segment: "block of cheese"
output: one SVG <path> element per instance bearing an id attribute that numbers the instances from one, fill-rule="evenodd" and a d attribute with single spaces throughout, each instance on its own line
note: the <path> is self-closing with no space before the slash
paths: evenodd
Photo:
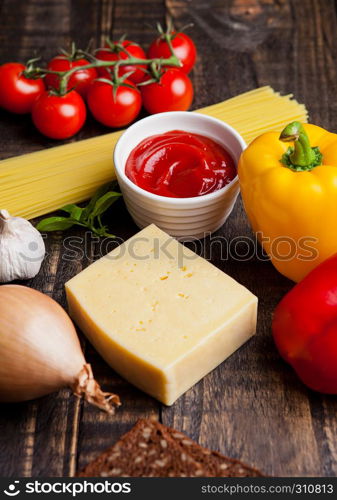
<path id="1" fill-rule="evenodd" d="M 94 346 L 111 367 L 133 384 L 167 405 L 173 404 L 177 398 L 228 357 L 253 335 L 256 329 L 257 299 L 251 292 L 220 270 L 153 225 L 150 225 L 70 280 L 66 285 L 66 291 L 70 314 Z"/>

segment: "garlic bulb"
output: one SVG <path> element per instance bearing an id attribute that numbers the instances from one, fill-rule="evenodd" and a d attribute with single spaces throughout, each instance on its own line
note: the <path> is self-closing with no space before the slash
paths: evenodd
<path id="1" fill-rule="evenodd" d="M 30 288 L 18 285 L 2 285 L 0 289 L 0 351 L 1 355 L 0 368 L 0 402 L 17 402 L 31 400 L 53 392 L 67 386 L 71 388 L 75 395 L 83 398 L 90 403 L 112 414 L 115 406 L 120 406 L 120 401 L 117 395 L 103 392 L 93 377 L 90 364 L 86 363 L 75 328 L 70 318 L 58 303 L 48 296 Z"/>
<path id="2" fill-rule="evenodd" d="M 43 239 L 41 235 L 28 220 L 18 217 L 11 217 L 7 210 L 0 210 L 0 282 L 3 283 L 12 281 L 18 279 L 29 279 L 35 277 L 38 273 L 45 255 L 45 247 Z"/>

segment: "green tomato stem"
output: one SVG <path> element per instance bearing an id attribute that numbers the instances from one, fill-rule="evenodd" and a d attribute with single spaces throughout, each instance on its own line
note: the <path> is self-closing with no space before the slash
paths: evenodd
<path id="1" fill-rule="evenodd" d="M 170 44 L 172 55 L 168 58 L 162 58 L 144 59 L 133 57 L 128 57 L 130 58 L 114 61 L 107 61 L 96 59 L 92 62 L 88 64 L 80 66 L 76 66 L 66 71 L 56 71 L 38 67 L 33 68 L 26 72 L 25 76 L 28 78 L 35 78 L 38 76 L 44 76 L 47 74 L 53 74 L 59 76 L 60 84 L 58 94 L 62 95 L 66 94 L 69 80 L 70 78 L 75 72 L 92 68 L 111 67 L 128 65 L 157 66 L 157 65 L 175 67 L 181 67 L 180 60 L 175 56 L 171 44 Z"/>
<path id="2" fill-rule="evenodd" d="M 77 71 L 84 70 L 92 68 L 109 67 L 118 65 L 118 67 L 126 65 L 159 65 L 177 67 L 181 66 L 180 61 L 173 53 L 170 58 L 165 58 L 143 59 L 132 57 L 124 60 L 110 61 L 96 60 L 93 62 L 86 65 L 74 67 L 67 71 L 63 72 L 57 72 L 60 77 L 60 91 L 61 95 L 66 92 L 69 80 L 72 75 Z"/>

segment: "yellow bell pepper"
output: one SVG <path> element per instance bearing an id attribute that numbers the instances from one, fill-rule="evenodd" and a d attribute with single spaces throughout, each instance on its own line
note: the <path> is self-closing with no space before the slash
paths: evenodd
<path id="1" fill-rule="evenodd" d="M 298 122 L 293 122 L 286 127 L 280 135 L 274 132 L 265 133 L 254 140 L 241 155 L 238 168 L 241 191 L 245 209 L 253 229 L 267 254 L 278 271 L 294 281 L 300 281 L 315 267 L 337 251 L 337 135 L 311 124 L 302 125 Z"/>

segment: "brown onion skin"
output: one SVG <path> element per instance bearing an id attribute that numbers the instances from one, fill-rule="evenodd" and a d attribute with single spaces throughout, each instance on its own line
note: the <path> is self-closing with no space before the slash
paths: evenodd
<path id="1" fill-rule="evenodd" d="M 74 325 L 67 314 L 58 303 L 46 295 L 33 289 L 19 285 L 2 285 L 0 289 L 0 402 L 16 402 L 34 399 L 56 391 L 65 386 L 72 386 L 86 362 L 84 358 Z"/>

